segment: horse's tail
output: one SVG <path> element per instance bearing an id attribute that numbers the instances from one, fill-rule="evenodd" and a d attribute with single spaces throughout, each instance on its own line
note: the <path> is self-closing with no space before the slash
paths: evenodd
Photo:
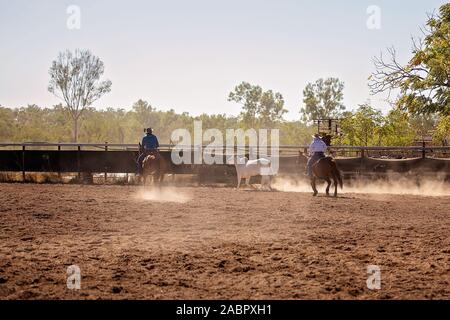
<path id="1" fill-rule="evenodd" d="M 342 175 L 338 168 L 337 169 L 337 165 L 335 161 L 331 161 L 332 171 L 333 176 L 338 180 L 341 189 L 343 188 L 343 184 Z"/>

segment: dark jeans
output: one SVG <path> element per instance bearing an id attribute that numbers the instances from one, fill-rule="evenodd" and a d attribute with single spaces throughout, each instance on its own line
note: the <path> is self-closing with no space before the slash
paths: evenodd
<path id="1" fill-rule="evenodd" d="M 150 150 L 146 150 L 140 154 L 137 160 L 137 174 L 142 174 L 143 172 L 142 163 L 146 156 L 147 156 L 153 152 L 158 152 L 158 150 L 157 149 L 154 149 Z"/>
<path id="2" fill-rule="evenodd" d="M 320 159 L 325 157 L 324 153 L 322 152 L 316 152 L 309 158 L 307 162 L 307 166 L 306 167 L 308 176 L 312 177 L 313 173 L 312 172 L 312 165 Z"/>

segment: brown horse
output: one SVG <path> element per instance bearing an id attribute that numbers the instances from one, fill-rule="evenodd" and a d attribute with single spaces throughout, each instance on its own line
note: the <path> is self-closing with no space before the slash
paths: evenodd
<path id="1" fill-rule="evenodd" d="M 142 169 L 143 185 L 146 185 L 146 180 L 149 175 L 153 175 L 153 182 L 158 183 L 162 183 L 164 179 L 164 175 L 168 170 L 168 166 L 166 160 L 158 151 L 149 151 L 147 155 L 142 162 Z"/>
<path id="2" fill-rule="evenodd" d="M 337 167 L 336 163 L 332 157 L 324 157 L 315 162 L 312 166 L 313 177 L 311 177 L 311 185 L 314 192 L 313 196 L 316 196 L 318 193 L 316 186 L 316 179 L 323 179 L 327 182 L 326 193 L 328 197 L 331 183 L 331 180 L 333 180 L 335 189 L 334 194 L 335 198 L 337 195 L 337 184 L 339 183 L 341 190 L 343 186 L 342 177 L 340 172 Z"/>

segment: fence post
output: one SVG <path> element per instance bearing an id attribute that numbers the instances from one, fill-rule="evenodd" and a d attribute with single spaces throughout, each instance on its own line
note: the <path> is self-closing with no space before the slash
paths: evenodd
<path id="1" fill-rule="evenodd" d="M 426 144 L 424 140 L 422 142 L 422 158 L 425 159 L 426 157 L 426 153 L 425 148 Z"/>
<path id="2" fill-rule="evenodd" d="M 364 159 L 366 155 L 365 154 L 365 148 L 363 147 L 359 150 L 361 150 L 360 167 L 360 177 L 362 174 L 364 170 L 365 172 L 365 159 Z"/>
<path id="3" fill-rule="evenodd" d="M 198 153 L 200 157 L 200 159 L 199 160 L 201 165 L 203 165 L 203 151 L 202 144 L 198 145 Z M 195 161 L 194 162 L 195 164 Z"/>
<path id="4" fill-rule="evenodd" d="M 22 145 L 22 181 L 25 182 L 25 152 L 26 148 L 25 145 Z"/>
<path id="5" fill-rule="evenodd" d="M 61 149 L 61 145 L 58 145 L 58 158 L 57 156 L 58 160 L 58 179 L 61 179 L 61 159 L 60 155 Z"/>
<path id="6" fill-rule="evenodd" d="M 107 156 L 108 146 L 108 142 L 105 142 L 105 153 L 104 162 L 105 160 L 104 167 L 104 182 L 106 185 L 107 179 Z"/>
<path id="7" fill-rule="evenodd" d="M 77 150 L 77 166 L 78 178 L 79 183 L 81 178 L 81 173 L 80 156 L 81 147 L 82 146 L 78 145 Z"/>

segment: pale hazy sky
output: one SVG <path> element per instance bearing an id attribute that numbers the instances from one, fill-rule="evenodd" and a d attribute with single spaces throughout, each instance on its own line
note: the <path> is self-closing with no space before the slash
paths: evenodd
<path id="1" fill-rule="evenodd" d="M 385 111 L 388 107 L 381 97 L 369 97 L 367 78 L 373 69 L 371 58 L 387 47 L 394 45 L 402 62 L 410 58 L 411 36 L 419 36 L 428 15 L 446 2 L 437 0 L 417 1 L 358 0 L 334 1 L 319 0 L 307 1 L 206 0 L 172 1 L 27 0 L 0 0 L 0 105 L 16 107 L 34 103 L 43 106 L 50 106 L 60 102 L 47 91 L 49 65 L 58 53 L 66 49 L 87 48 L 105 62 L 105 77 L 112 81 L 112 91 L 96 102 L 95 107 L 121 107 L 127 109 L 141 97 L 163 111 L 172 108 L 179 112 L 186 111 L 194 115 L 202 113 L 217 113 L 238 114 L 240 106 L 227 101 L 227 94 L 242 80 L 283 93 L 288 111 L 287 119 L 297 119 L 302 105 L 302 91 L 305 85 L 321 77 L 338 77 L 345 82 L 344 101 L 349 110 L 371 98 L 373 105 Z M 69 15 L 65 11 L 69 5 L 78 5 L 81 11 L 81 29 L 71 31 L 65 26 Z M 365 26 L 369 15 L 365 12 L 371 4 L 381 8 L 381 30 L 370 30 Z"/>

